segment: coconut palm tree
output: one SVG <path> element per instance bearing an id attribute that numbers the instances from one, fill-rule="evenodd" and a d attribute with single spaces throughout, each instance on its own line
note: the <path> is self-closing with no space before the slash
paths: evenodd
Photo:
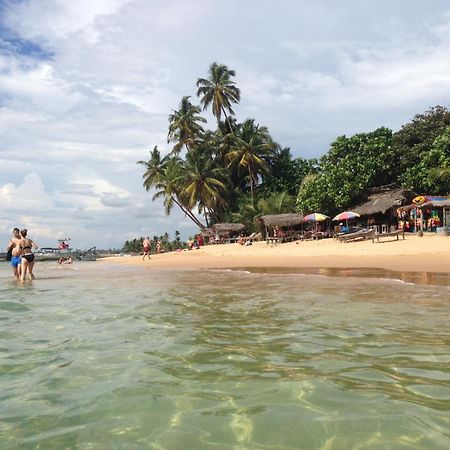
<path id="1" fill-rule="evenodd" d="M 188 151 L 194 146 L 196 142 L 202 135 L 204 131 L 200 123 L 206 123 L 206 119 L 199 115 L 201 111 L 199 107 L 192 104 L 189 96 L 184 96 L 182 99 L 178 110 L 174 110 L 173 113 L 169 115 L 169 121 L 168 142 L 175 142 L 173 149 L 173 154 L 177 155 L 185 145 Z"/>
<path id="2" fill-rule="evenodd" d="M 183 169 L 181 161 L 178 157 L 174 157 L 166 156 L 162 158 L 156 145 L 150 153 L 150 159 L 147 161 L 138 161 L 138 164 L 145 165 L 146 169 L 143 175 L 144 180 L 143 185 L 147 191 L 155 187 L 156 192 L 151 199 L 154 201 L 159 198 L 163 198 L 163 202 L 166 214 L 169 215 L 172 209 L 175 204 L 195 223 L 201 228 L 205 227 L 190 210 L 186 205 L 187 201 L 185 196 L 179 186 L 177 181 L 181 175 Z"/>
<path id="3" fill-rule="evenodd" d="M 153 201 L 162 197 L 164 200 L 164 205 L 166 214 L 169 215 L 175 203 L 184 213 L 184 214 L 192 220 L 201 229 L 205 228 L 205 225 L 201 223 L 191 210 L 192 209 L 189 205 L 189 197 L 183 189 L 182 181 L 185 172 L 184 163 L 177 158 L 172 158 L 167 165 L 164 178 L 156 187 L 158 190 L 153 197 Z"/>
<path id="4" fill-rule="evenodd" d="M 261 215 L 272 214 L 280 214 L 287 213 L 291 212 L 295 210 L 295 198 L 285 191 L 281 192 L 275 193 L 266 198 L 260 198 L 257 203 L 258 209 Z"/>
<path id="5" fill-rule="evenodd" d="M 231 150 L 225 155 L 228 162 L 228 167 L 235 166 L 248 175 L 251 194 L 251 201 L 254 205 L 254 188 L 257 183 L 259 175 L 269 172 L 270 168 L 265 159 L 274 145 L 269 135 L 267 127 L 255 125 L 253 119 L 248 119 L 243 123 L 239 132 L 232 140 Z"/>
<path id="6" fill-rule="evenodd" d="M 187 205 L 190 210 L 196 206 L 198 206 L 200 212 L 204 213 L 206 224 L 209 224 L 209 216 L 217 220 L 227 204 L 227 193 L 226 176 L 224 168 L 217 166 L 207 153 L 200 148 L 197 148 L 187 153 L 183 172 L 178 180 L 182 190 L 187 198 Z"/>
<path id="7" fill-rule="evenodd" d="M 232 125 L 228 118 L 227 113 L 234 115 L 232 107 L 233 103 L 239 103 L 240 99 L 240 91 L 235 85 L 231 78 L 235 76 L 235 71 L 228 69 L 227 65 L 218 64 L 215 62 L 210 65 L 208 79 L 199 78 L 196 83 L 198 88 L 197 92 L 204 110 L 212 104 L 212 112 L 219 122 L 223 114 L 228 124 L 232 134 L 234 134 Z"/>
<path id="8" fill-rule="evenodd" d="M 143 175 L 143 185 L 147 191 L 148 191 L 158 183 L 161 181 L 164 176 L 166 166 L 169 160 L 168 155 L 162 158 L 157 146 L 155 146 L 150 152 L 150 159 L 147 161 L 138 161 L 137 164 L 144 165 L 146 169 Z"/>

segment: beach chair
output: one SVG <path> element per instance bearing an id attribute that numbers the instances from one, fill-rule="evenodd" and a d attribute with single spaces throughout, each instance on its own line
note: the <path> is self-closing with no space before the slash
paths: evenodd
<path id="1" fill-rule="evenodd" d="M 346 243 L 356 241 L 370 239 L 374 240 L 373 239 L 375 236 L 375 231 L 373 230 L 363 230 L 352 233 L 347 233 L 342 235 L 338 235 L 337 238 L 341 243 Z"/>

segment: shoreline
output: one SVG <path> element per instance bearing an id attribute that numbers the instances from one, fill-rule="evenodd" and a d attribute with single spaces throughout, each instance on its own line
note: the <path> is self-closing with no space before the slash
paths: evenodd
<path id="1" fill-rule="evenodd" d="M 208 245 L 195 250 L 157 254 L 151 254 L 151 260 L 142 261 L 142 256 L 108 257 L 98 261 L 122 265 L 155 268 L 178 269 L 228 269 L 251 268 L 318 269 L 379 269 L 401 273 L 425 273 L 450 275 L 450 236 L 427 235 L 420 237 L 407 235 L 406 240 L 387 240 L 381 243 L 374 243 L 367 241 L 340 243 L 332 239 L 327 239 L 316 241 L 299 241 L 269 246 L 266 242 L 256 242 L 247 247 L 235 244 Z"/>

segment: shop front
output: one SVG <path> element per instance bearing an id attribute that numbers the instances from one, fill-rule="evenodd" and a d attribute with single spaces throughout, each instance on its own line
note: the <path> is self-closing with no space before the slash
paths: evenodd
<path id="1" fill-rule="evenodd" d="M 412 204 L 401 207 L 397 209 L 397 213 L 399 222 L 399 228 L 407 232 L 437 232 L 442 229 L 448 229 L 450 232 L 450 199 L 446 197 L 420 196 L 413 199 Z"/>

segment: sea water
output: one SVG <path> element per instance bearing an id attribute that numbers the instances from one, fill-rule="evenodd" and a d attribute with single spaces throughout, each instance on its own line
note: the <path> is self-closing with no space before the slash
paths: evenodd
<path id="1" fill-rule="evenodd" d="M 0 449 L 23 449 L 273 449 L 446 449 L 450 449 L 450 285 L 448 276 L 410 275 L 409 280 L 426 280 L 434 284 L 398 280 L 386 272 L 343 271 L 205 270 L 193 271 L 155 270 L 148 261 L 145 268 L 116 267 L 105 263 L 76 263 L 68 267 L 45 262 L 36 266 L 36 280 L 22 284 L 13 281 L 9 265 L 0 264 Z"/>

